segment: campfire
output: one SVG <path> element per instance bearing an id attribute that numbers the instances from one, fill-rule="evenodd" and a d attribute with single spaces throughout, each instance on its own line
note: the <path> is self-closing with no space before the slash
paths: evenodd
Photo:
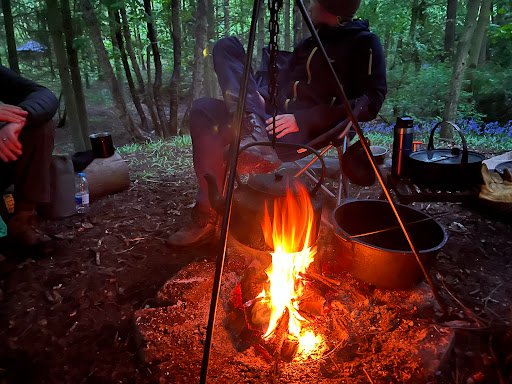
<path id="1" fill-rule="evenodd" d="M 295 183 L 292 188 L 288 188 L 286 196 L 274 200 L 273 207 L 265 207 L 265 213 L 262 225 L 266 243 L 271 247 L 272 263 L 263 271 L 261 267 L 250 266 L 235 291 L 234 300 L 234 309 L 243 310 L 245 322 L 251 334 L 249 342 L 259 347 L 261 351 L 276 362 L 281 359 L 288 362 L 294 359 L 306 359 L 313 353 L 322 351 L 325 346 L 320 335 L 315 334 L 311 326 L 315 317 L 324 315 L 325 293 L 337 282 L 324 278 L 311 270 L 317 252 L 316 245 L 312 243 L 316 240 L 314 210 L 307 191 L 301 184 Z"/>

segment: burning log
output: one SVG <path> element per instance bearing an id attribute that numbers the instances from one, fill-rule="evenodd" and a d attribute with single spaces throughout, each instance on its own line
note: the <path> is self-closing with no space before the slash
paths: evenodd
<path id="1" fill-rule="evenodd" d="M 337 287 L 339 287 L 341 283 L 339 281 L 332 279 L 326 277 L 316 273 L 310 271 L 310 272 L 299 273 L 299 276 L 310 280 L 320 284 L 327 288 L 329 290 L 331 290 L 336 291 Z"/>
<path id="2" fill-rule="evenodd" d="M 299 302 L 298 308 L 302 315 L 303 312 L 315 317 L 324 315 L 324 306 L 326 301 L 324 297 L 316 292 L 314 290 L 310 289 L 303 294 Z"/>
<path id="3" fill-rule="evenodd" d="M 291 362 L 296 355 L 298 351 L 300 345 L 299 340 L 295 337 L 289 334 L 288 334 L 283 343 L 281 350 L 281 359 L 286 362 Z"/>

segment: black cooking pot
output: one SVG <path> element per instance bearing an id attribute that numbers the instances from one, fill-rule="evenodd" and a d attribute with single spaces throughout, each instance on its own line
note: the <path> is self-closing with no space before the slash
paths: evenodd
<path id="1" fill-rule="evenodd" d="M 333 215 L 335 226 L 335 252 L 341 267 L 350 273 L 357 279 L 385 289 L 409 289 L 422 280 L 424 276 L 401 228 L 389 202 L 381 200 L 352 200 L 342 204 L 334 210 Z M 420 211 L 405 205 L 397 204 L 397 209 L 418 252 L 423 265 L 427 268 L 437 253 L 446 243 L 448 236 L 446 230 L 432 217 Z"/>
<path id="2" fill-rule="evenodd" d="M 462 140 L 462 152 L 460 148 L 446 149 L 434 149 L 433 141 L 434 131 L 441 125 L 441 121 L 431 131 L 427 150 L 418 151 L 410 153 L 407 166 L 407 174 L 418 186 L 444 190 L 468 189 L 477 186 L 482 183 L 481 172 L 482 163 L 485 158 L 482 154 L 470 151 L 468 151 L 465 138 L 460 128 L 450 122 L 445 122 L 452 126 L 459 134 Z"/>

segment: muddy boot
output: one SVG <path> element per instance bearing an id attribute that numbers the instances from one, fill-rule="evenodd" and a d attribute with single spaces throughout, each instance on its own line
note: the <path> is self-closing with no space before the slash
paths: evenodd
<path id="1" fill-rule="evenodd" d="M 214 238 L 216 227 L 216 220 L 217 216 L 216 212 L 210 209 L 206 212 L 200 210 L 197 205 L 192 211 L 192 222 L 187 226 L 170 235 L 167 240 L 167 244 L 176 247 L 189 247 L 203 245 L 211 242 Z"/>
<path id="2" fill-rule="evenodd" d="M 38 217 L 34 211 L 20 211 L 8 220 L 7 226 L 8 230 L 7 237 L 13 243 L 29 247 L 43 244 L 51 240 L 50 238 L 39 229 Z"/>
<path id="3" fill-rule="evenodd" d="M 269 146 L 258 146 L 248 148 L 239 154 L 237 169 L 239 173 L 268 173 L 274 170 L 282 164 L 273 148 Z M 240 147 L 255 142 L 270 142 L 267 135 L 264 121 L 257 115 L 252 113 L 246 115 L 243 121 L 241 136 Z"/>

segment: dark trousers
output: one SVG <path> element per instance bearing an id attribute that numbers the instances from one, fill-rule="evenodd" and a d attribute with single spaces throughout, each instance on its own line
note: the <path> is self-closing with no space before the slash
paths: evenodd
<path id="1" fill-rule="evenodd" d="M 233 142 L 236 127 L 232 127 L 232 119 L 237 106 L 239 93 L 241 86 L 246 55 L 243 46 L 237 38 L 229 37 L 219 40 L 212 51 L 214 66 L 223 95 L 224 101 L 211 98 L 202 98 L 194 101 L 190 114 L 190 129 L 193 145 L 193 154 L 194 166 L 199 185 L 197 200 L 199 211 L 207 211 L 210 206 L 207 195 L 207 185 L 203 175 L 207 173 L 215 174 L 218 188 L 222 190 L 225 170 L 224 159 L 225 147 Z M 263 77 L 254 75 L 251 70 L 248 83 L 245 112 L 258 114 L 264 121 L 271 116 L 265 112 L 265 107 L 257 93 L 258 89 L 267 86 L 266 81 Z M 279 140 L 285 142 L 306 142 L 301 132 L 297 132 L 286 136 Z"/>
<path id="2" fill-rule="evenodd" d="M 9 185 L 14 184 L 14 193 L 15 201 L 20 202 L 37 204 L 50 202 L 50 168 L 55 134 L 53 122 L 50 121 L 40 126 L 35 126 L 22 130 L 19 139 L 23 147 L 23 152 L 16 161 L 12 161 L 7 163 L 0 161 L 0 192 L 3 192 Z"/>

